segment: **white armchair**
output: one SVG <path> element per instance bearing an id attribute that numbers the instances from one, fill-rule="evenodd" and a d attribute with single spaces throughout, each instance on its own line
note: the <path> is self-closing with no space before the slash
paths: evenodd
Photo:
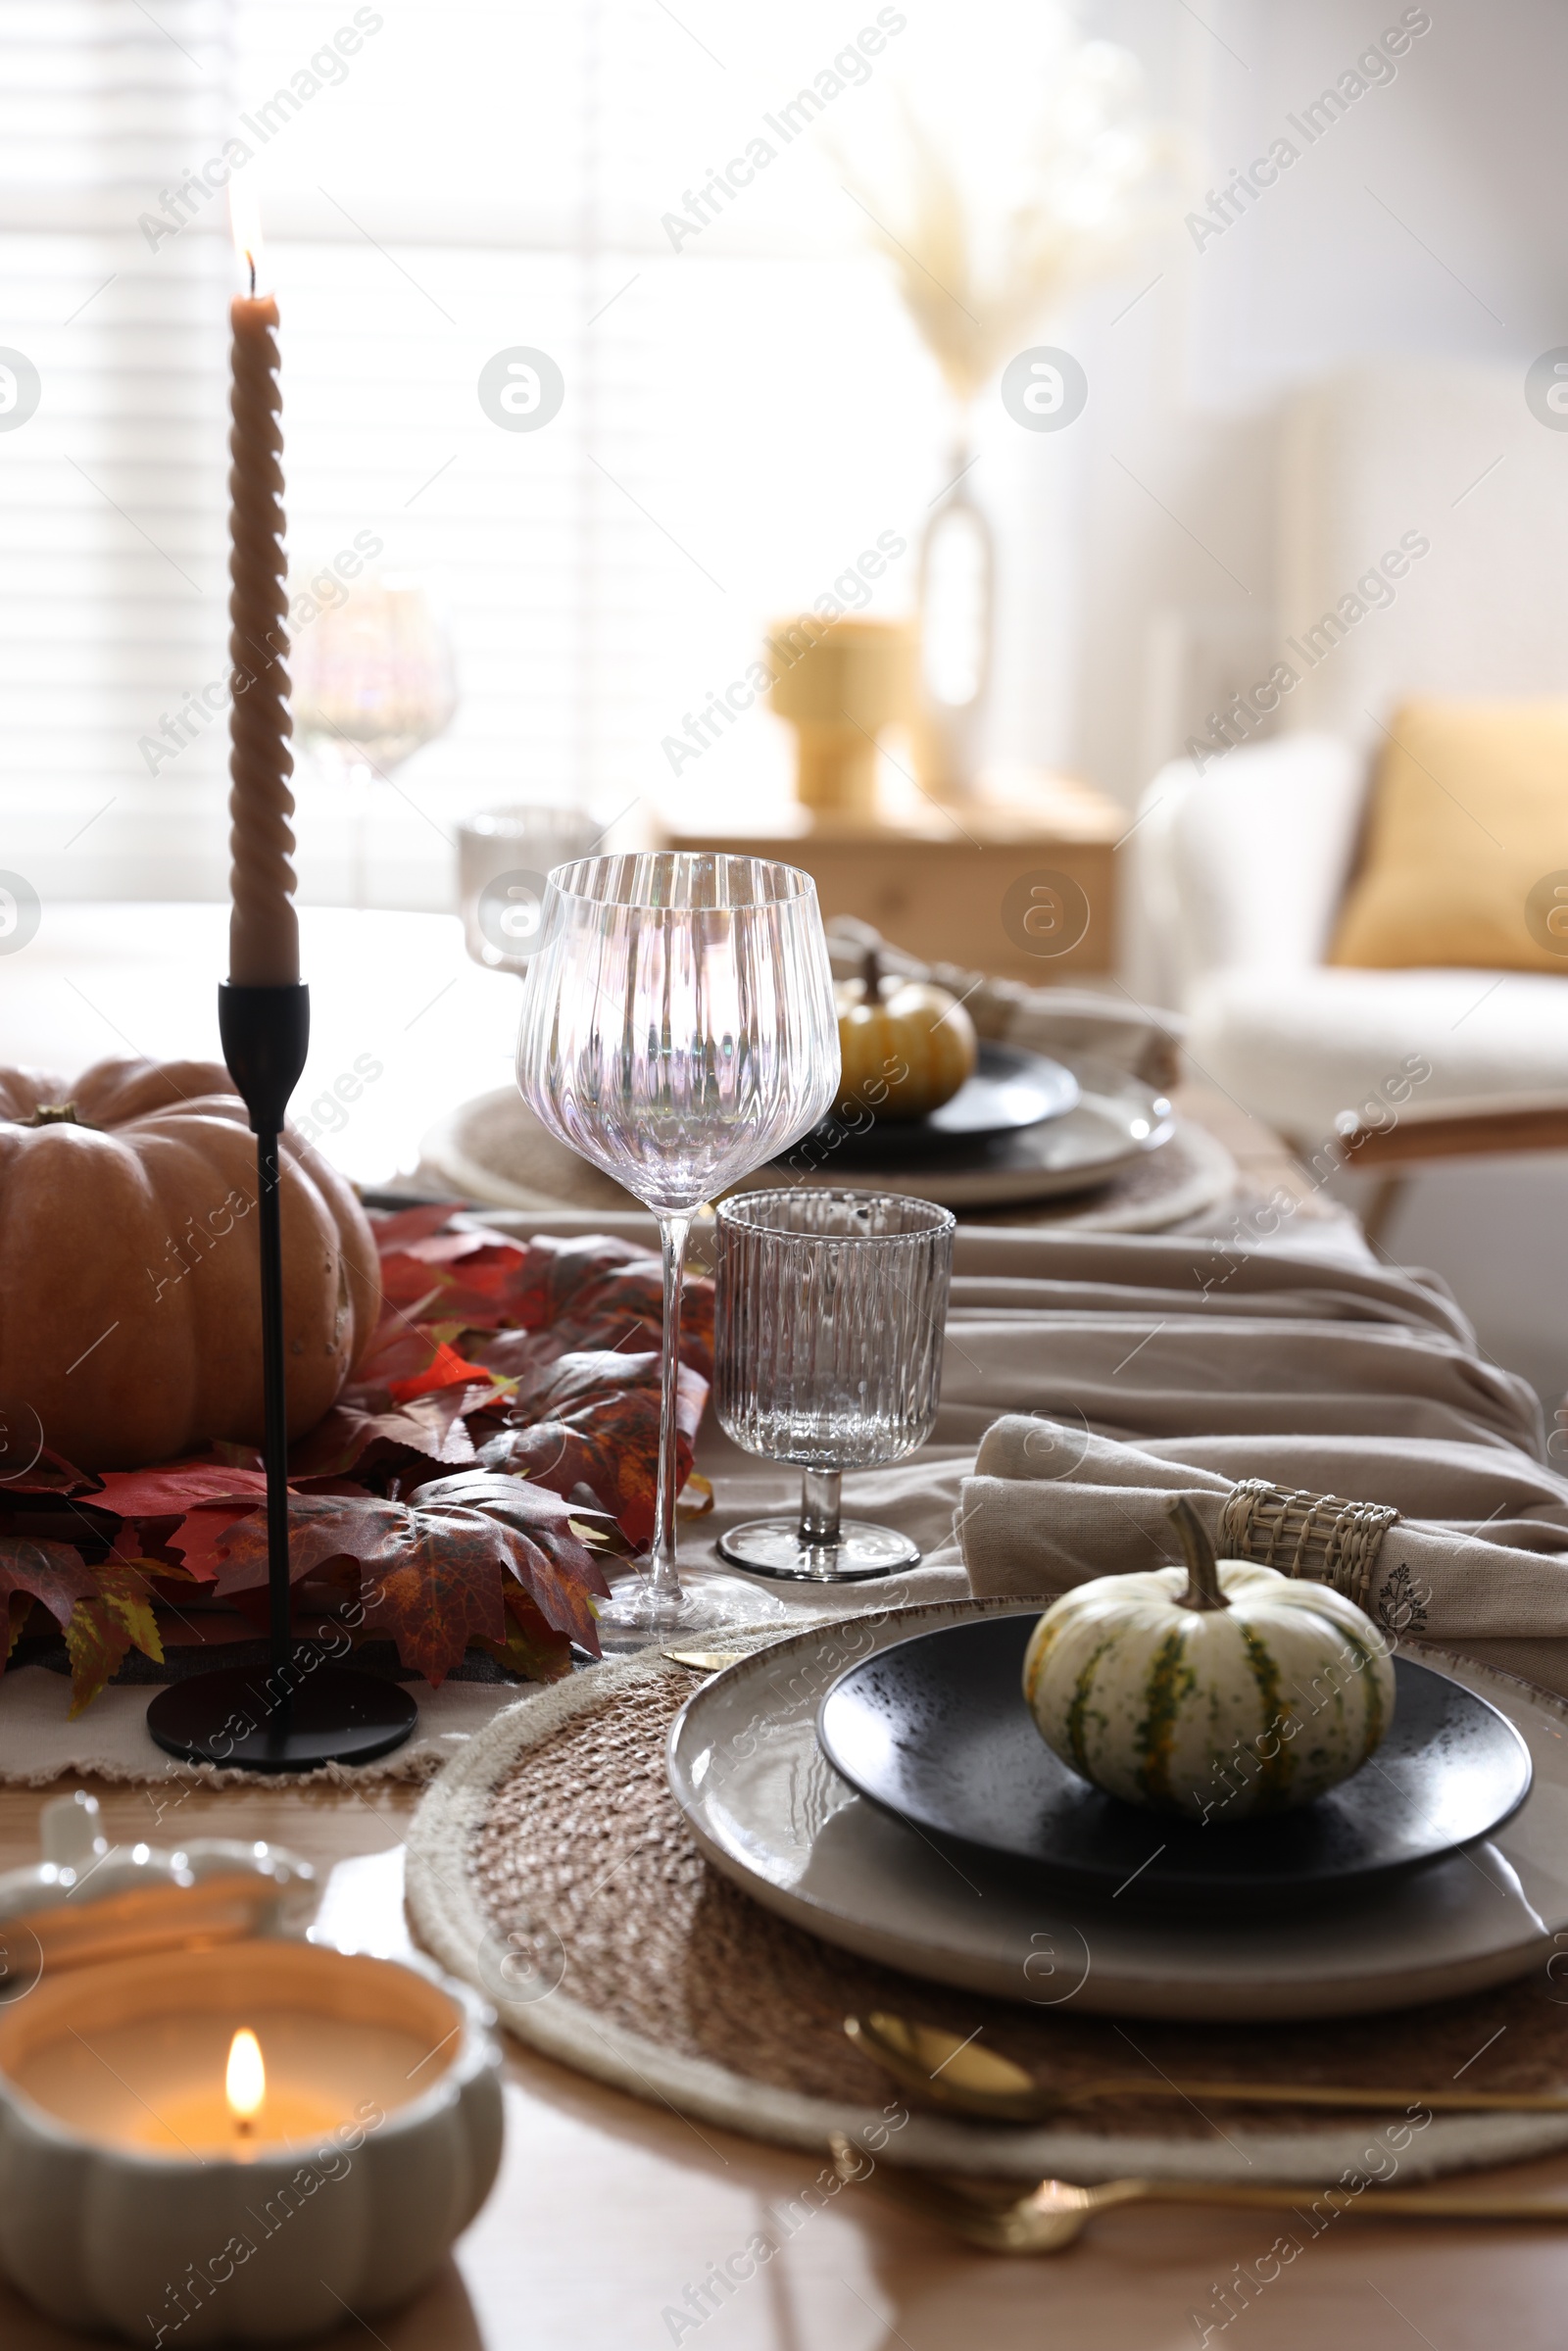
<path id="1" fill-rule="evenodd" d="M 1362 369 L 1301 395 L 1286 417 L 1277 618 L 1279 655 L 1300 672 L 1278 716 L 1292 731 L 1168 763 L 1150 786 L 1127 847 L 1123 929 L 1130 985 L 1141 999 L 1186 1011 L 1194 1066 L 1312 1154 L 1348 1112 L 1362 1117 L 1359 1168 L 1464 1151 L 1568 1146 L 1568 976 L 1471 969 L 1360 970 L 1323 964 L 1356 850 L 1372 762 L 1393 708 L 1405 696 L 1568 694 L 1568 576 L 1559 555 L 1568 527 L 1568 445 L 1528 412 L 1520 373 L 1426 367 Z M 1287 651 L 1408 530 L 1431 541 L 1388 607 L 1371 610 L 1312 665 Z M 1186 712 L 1175 732 L 1209 732 L 1199 712 Z"/>
<path id="2" fill-rule="evenodd" d="M 1397 1102 L 1409 1144 L 1423 1138 L 1444 1152 L 1492 1149 L 1488 1131 L 1506 1108 L 1519 1113 L 1556 1098 L 1565 1109 L 1559 1128 L 1535 1139 L 1560 1148 L 1568 1143 L 1568 976 L 1466 969 L 1360 970 L 1323 964 L 1355 851 L 1366 788 L 1367 757 L 1340 738 L 1310 733 L 1236 750 L 1200 777 L 1193 760 L 1173 761 L 1153 780 L 1130 842 L 1129 985 L 1145 1003 L 1174 1004 L 1189 1016 L 1188 1053 L 1193 1066 L 1309 1152 L 1335 1134 L 1342 1114 L 1358 1112 L 1368 1128 L 1388 1123 L 1388 1103 Z M 1388 1164 L 1388 1153 L 1368 1141 L 1355 1154 L 1358 1165 Z M 1466 1134 L 1447 1136 L 1458 1112 L 1474 1120 Z M 1516 1123 L 1496 1128 L 1514 1149 L 1521 1139 Z"/>

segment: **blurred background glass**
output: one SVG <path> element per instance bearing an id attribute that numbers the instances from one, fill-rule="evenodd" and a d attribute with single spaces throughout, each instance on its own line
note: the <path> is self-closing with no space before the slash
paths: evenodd
<path id="1" fill-rule="evenodd" d="M 459 887 L 466 952 L 474 961 L 488 968 L 523 973 L 540 938 L 545 884 L 553 867 L 593 855 L 603 830 L 596 818 L 582 811 L 540 804 L 519 804 L 473 813 L 459 825 Z"/>
<path id="2" fill-rule="evenodd" d="M 367 906 L 368 843 L 376 786 L 390 787 L 393 773 L 415 753 L 446 730 L 457 707 L 452 650 L 423 582 L 408 572 L 369 573 L 346 588 L 332 576 L 342 601 L 323 602 L 313 617 L 296 624 L 290 653 L 295 739 L 315 754 L 347 794 L 352 837 L 351 904 Z"/>

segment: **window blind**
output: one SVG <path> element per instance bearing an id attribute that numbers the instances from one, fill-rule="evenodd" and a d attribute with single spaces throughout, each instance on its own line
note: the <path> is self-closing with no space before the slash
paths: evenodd
<path id="1" fill-rule="evenodd" d="M 852 213 L 820 138 L 774 131 L 800 91 L 840 80 L 839 95 L 797 113 L 826 133 L 867 92 L 829 63 L 877 12 L 809 4 L 784 30 L 719 7 L 669 14 L 654 0 L 593 0 L 550 13 L 467 0 L 158 0 L 155 19 L 129 0 L 1 5 L 0 339 L 39 367 L 38 412 L 0 438 L 0 800 L 9 864 L 57 896 L 220 896 L 226 871 L 225 727 L 199 698 L 225 670 L 226 301 L 235 279 L 216 158 L 258 188 L 282 328 L 290 559 L 299 589 L 365 534 L 430 586 L 454 646 L 460 700 L 451 729 L 369 791 L 369 903 L 450 904 L 454 826 L 464 808 L 542 794 L 637 825 L 664 799 L 720 811 L 783 773 L 788 738 L 761 710 L 692 759 L 687 725 L 754 662 L 767 622 L 829 596 L 884 534 L 906 549 L 871 592 L 856 577 L 843 599 L 906 610 L 919 521 L 940 481 L 948 425 L 940 387 Z M 341 781 L 304 755 L 298 770 L 302 897 L 339 900 L 350 893 L 352 815 Z M 561 413 L 538 432 L 500 429 L 477 396 L 485 362 L 518 346 L 548 353 L 565 380 Z M 760 137 L 775 158 L 721 200 L 714 181 Z"/>

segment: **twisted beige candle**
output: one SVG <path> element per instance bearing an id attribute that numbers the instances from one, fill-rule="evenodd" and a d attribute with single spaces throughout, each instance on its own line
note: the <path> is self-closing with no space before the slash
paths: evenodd
<path id="1" fill-rule="evenodd" d="M 289 691 L 283 488 L 275 300 L 250 295 L 231 304 L 230 654 L 233 692 L 230 714 L 231 907 L 229 979 L 235 985 L 290 985 L 300 979 L 293 854 Z"/>

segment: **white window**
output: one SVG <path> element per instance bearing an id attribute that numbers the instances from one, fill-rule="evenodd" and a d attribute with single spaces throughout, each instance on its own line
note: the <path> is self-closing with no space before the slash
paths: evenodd
<path id="1" fill-rule="evenodd" d="M 877 610 L 909 609 L 917 534 L 952 434 L 940 382 L 862 233 L 825 142 L 878 103 L 920 27 L 870 0 L 774 10 L 622 0 L 521 6 L 512 0 L 9 0 L 0 18 L 0 368 L 37 369 L 37 412 L 8 430 L 20 393 L 0 374 L 0 860 L 54 897 L 220 897 L 226 888 L 225 724 L 200 698 L 225 671 L 226 303 L 237 283 L 220 176 L 237 139 L 263 206 L 270 278 L 281 308 L 290 556 L 302 581 L 364 532 L 431 584 L 455 646 L 460 700 L 452 728 L 371 791 L 368 897 L 381 905 L 450 904 L 452 828 L 464 808 L 535 793 L 644 813 L 672 793 L 720 808 L 778 785 L 789 757 L 783 730 L 760 711 L 675 777 L 663 742 L 755 661 L 765 622 L 814 602 L 884 532 L 906 545 L 876 588 Z M 343 786 L 301 759 L 301 895 L 318 901 L 349 894 L 349 833 Z M 566 396 L 546 429 L 502 430 L 479 406 L 484 363 L 520 345 L 555 358 Z M 886 37 L 864 73 L 833 63 L 879 15 Z"/>

